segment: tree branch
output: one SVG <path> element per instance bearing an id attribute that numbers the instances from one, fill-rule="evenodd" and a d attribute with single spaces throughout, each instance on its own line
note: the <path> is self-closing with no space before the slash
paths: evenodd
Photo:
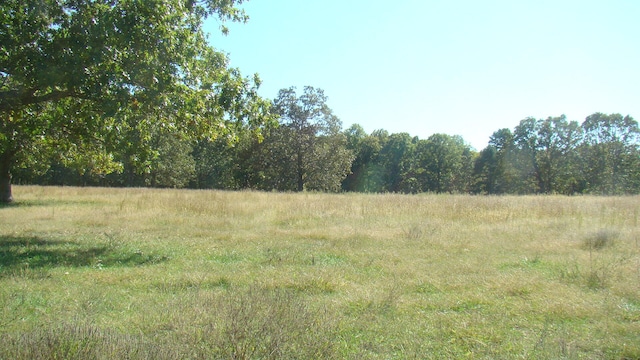
<path id="1" fill-rule="evenodd" d="M 69 97 L 78 96 L 78 94 L 70 90 L 54 90 L 45 94 L 37 95 L 38 90 L 36 87 L 31 89 L 19 90 L 12 90 L 0 91 L 0 112 L 8 112 L 21 109 L 30 105 L 59 100 Z"/>

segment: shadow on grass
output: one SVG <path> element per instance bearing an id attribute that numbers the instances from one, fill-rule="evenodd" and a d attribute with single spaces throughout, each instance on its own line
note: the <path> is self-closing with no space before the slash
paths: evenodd
<path id="1" fill-rule="evenodd" d="M 32 206 L 31 204 L 23 202 L 18 202 L 14 201 L 9 203 L 0 202 L 0 210 L 4 209 L 20 207 L 27 206 Z"/>
<path id="2" fill-rule="evenodd" d="M 100 244 L 88 244 L 72 241 L 45 239 L 40 237 L 0 236 L 0 277 L 12 276 L 33 270 L 44 270 L 57 267 L 72 267 L 76 268 L 85 267 L 105 268 L 110 267 L 136 266 L 159 263 L 169 259 L 165 256 L 160 256 L 153 254 L 146 254 L 139 250 L 133 250 L 122 245 Z"/>
<path id="3" fill-rule="evenodd" d="M 17 208 L 42 207 L 50 206 L 73 205 L 91 205 L 96 204 L 96 201 L 86 200 L 80 201 L 76 200 L 58 199 L 31 199 L 29 200 L 15 200 L 10 203 L 0 203 L 0 210 L 4 209 Z"/>

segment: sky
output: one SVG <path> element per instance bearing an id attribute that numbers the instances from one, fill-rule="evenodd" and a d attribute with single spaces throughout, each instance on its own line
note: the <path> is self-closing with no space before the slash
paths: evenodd
<path id="1" fill-rule="evenodd" d="M 231 66 L 239 68 L 245 77 L 258 73 L 263 82 L 259 94 L 273 100 L 281 89 L 296 86 L 299 92 L 307 85 L 323 89 L 328 98 L 328 105 L 341 120 L 344 130 L 356 122 L 368 133 L 381 128 L 391 133 L 405 132 L 424 140 L 434 133 L 458 135 L 478 151 L 486 147 L 493 132 L 503 128 L 513 129 L 522 119 L 566 115 L 568 120 L 584 121 L 585 117 L 596 112 L 630 115 L 640 121 L 640 1 L 635 0 L 353 0 L 251 0 L 240 5 L 251 18 L 246 24 L 228 23 L 230 32 L 226 37 L 219 33 L 220 20 L 208 20 L 205 30 L 213 47 L 228 54 Z"/>

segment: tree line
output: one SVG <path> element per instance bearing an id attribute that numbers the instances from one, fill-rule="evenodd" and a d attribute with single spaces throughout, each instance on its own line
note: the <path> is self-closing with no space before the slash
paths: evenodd
<path id="1" fill-rule="evenodd" d="M 639 124 L 629 116 L 595 113 L 580 124 L 562 117 L 523 120 L 513 129 L 500 129 L 494 133 L 487 147 L 477 153 L 461 137 L 437 133 L 424 140 L 406 133 L 391 134 L 381 129 L 368 134 L 357 124 L 345 129 L 329 107 L 323 90 L 306 86 L 299 94 L 296 88 L 282 89 L 273 101 L 258 96 L 259 76 L 243 77 L 239 70 L 229 66 L 228 56 L 209 45 L 202 25 L 206 18 L 216 18 L 225 34 L 225 21 L 247 22 L 248 16 L 237 6 L 242 0 L 208 1 L 184 0 L 147 1 L 119 0 L 52 0 L 30 1 L 8 0 L 0 2 L 0 203 L 12 202 L 11 183 L 65 185 L 133 186 L 294 191 L 513 194 L 636 194 L 640 192 Z"/>
<path id="2" fill-rule="evenodd" d="M 435 134 L 424 140 L 406 133 L 390 133 L 382 129 L 367 134 L 361 125 L 355 124 L 344 130 L 340 121 L 328 106 L 323 90 L 306 86 L 299 95 L 295 87 L 280 90 L 269 111 L 279 122 L 262 128 L 259 135 L 251 131 L 239 131 L 236 138 L 223 137 L 193 140 L 168 131 L 158 130 L 147 140 L 151 145 L 144 158 L 132 148 L 131 139 L 126 139 L 128 146 L 116 146 L 111 161 L 122 166 L 114 171 L 104 171 L 104 167 L 83 161 L 83 155 L 68 159 L 50 158 L 46 165 L 17 168 L 16 179 L 22 183 L 61 185 L 138 186 L 234 190 L 247 189 L 286 191 L 325 191 L 421 193 L 528 194 L 640 194 L 640 132 L 637 122 L 628 115 L 596 113 L 588 116 L 582 124 L 567 120 L 564 115 L 545 119 L 525 118 L 513 129 L 504 128 L 494 132 L 487 147 L 478 152 L 458 136 Z"/>
<path id="3" fill-rule="evenodd" d="M 640 133 L 637 122 L 628 115 L 593 113 L 581 125 L 576 121 L 568 121 L 564 115 L 545 119 L 528 118 L 521 120 L 513 130 L 506 128 L 494 131 L 487 147 L 478 152 L 470 148 L 461 137 L 436 133 L 425 140 L 405 134 L 389 134 L 383 130 L 368 135 L 356 124 L 346 131 L 350 148 L 355 150 L 356 157 L 352 166 L 352 171 L 343 183 L 343 189 L 353 191 L 384 191 L 414 193 L 419 192 L 493 194 L 596 194 L 606 195 L 625 194 L 636 194 L 640 192 Z"/>

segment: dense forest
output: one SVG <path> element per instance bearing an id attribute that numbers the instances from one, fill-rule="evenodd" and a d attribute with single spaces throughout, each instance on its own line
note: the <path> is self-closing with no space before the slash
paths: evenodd
<path id="1" fill-rule="evenodd" d="M 407 133 L 390 134 L 383 129 L 368 134 L 357 124 L 345 130 L 328 105 L 323 90 L 311 87 L 282 89 L 273 101 L 258 96 L 259 76 L 243 77 L 238 69 L 230 67 L 227 55 L 210 46 L 201 24 L 209 17 L 217 20 L 226 34 L 225 21 L 247 22 L 248 16 L 236 6 L 243 1 L 214 1 L 170 0 L 159 2 L 117 1 L 52 1 L 30 2 L 9 0 L 0 4 L 0 204 L 13 201 L 11 183 L 28 184 L 219 189 L 246 189 L 292 191 L 511 194 L 640 194 L 640 132 L 637 121 L 627 115 L 594 113 L 579 123 L 562 116 L 543 119 L 525 118 L 513 129 L 496 129 L 487 147 L 477 152 L 460 137 L 437 133 L 424 140 Z"/>
<path id="2" fill-rule="evenodd" d="M 494 132 L 487 147 L 478 152 L 458 136 L 437 133 L 424 140 L 406 133 L 390 133 L 382 129 L 367 134 L 358 123 L 343 131 L 340 121 L 326 104 L 327 99 L 322 90 L 307 86 L 301 95 L 296 94 L 296 88 L 282 89 L 272 104 L 279 123 L 265 127 L 258 137 L 252 132 L 239 132 L 237 138 L 225 137 L 193 141 L 168 132 L 159 131 L 148 139 L 152 149 L 144 160 L 128 146 L 116 147 L 113 160 L 121 166 L 104 173 L 104 167 L 81 161 L 82 156 L 67 159 L 51 156 L 33 164 L 15 169 L 16 182 L 26 184 L 116 186 L 138 186 L 232 190 L 249 189 L 287 191 L 331 191 L 422 193 L 525 194 L 640 194 L 640 131 L 637 122 L 628 115 L 596 113 L 588 116 L 582 124 L 567 120 L 564 115 L 545 119 L 525 118 L 513 129 L 499 129 Z"/>

